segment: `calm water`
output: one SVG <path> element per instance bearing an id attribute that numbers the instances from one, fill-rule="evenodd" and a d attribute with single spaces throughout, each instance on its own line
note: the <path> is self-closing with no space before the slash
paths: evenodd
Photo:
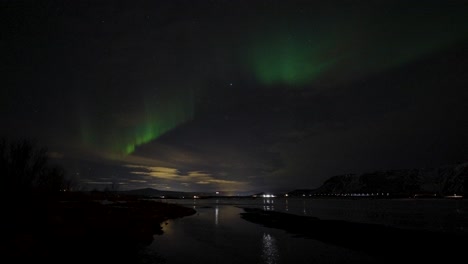
<path id="1" fill-rule="evenodd" d="M 163 226 L 164 235 L 157 235 L 149 250 L 157 253 L 164 262 L 169 263 L 370 263 L 378 261 L 362 253 L 310 239 L 296 237 L 281 230 L 267 228 L 246 221 L 240 218 L 240 213 L 244 211 L 236 206 L 252 207 L 318 217 L 322 219 L 336 219 L 360 222 L 384 224 L 406 228 L 419 228 L 451 232 L 465 232 L 468 228 L 468 200 L 342 200 L 290 199 L 275 198 L 273 199 L 231 199 L 163 200 L 167 202 L 181 204 L 192 207 L 197 210 L 197 214 L 189 217 L 168 221 Z"/>

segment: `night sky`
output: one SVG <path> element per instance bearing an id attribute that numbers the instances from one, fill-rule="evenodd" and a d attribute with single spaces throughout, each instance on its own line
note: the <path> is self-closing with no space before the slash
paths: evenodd
<path id="1" fill-rule="evenodd" d="M 318 187 L 328 178 L 337 174 L 371 172 L 377 170 L 434 167 L 468 161 L 468 1 L 227 1 L 216 0 L 208 1 L 34 1 L 0 0 L 0 49 L 1 89 L 0 106 L 1 136 L 9 138 L 30 138 L 47 147 L 52 161 L 65 167 L 67 174 L 85 188 L 104 188 L 112 183 L 121 189 L 152 188 L 183 191 L 268 191 Z"/>

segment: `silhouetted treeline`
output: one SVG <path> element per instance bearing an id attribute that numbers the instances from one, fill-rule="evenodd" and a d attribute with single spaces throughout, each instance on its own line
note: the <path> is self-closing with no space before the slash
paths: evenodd
<path id="1" fill-rule="evenodd" d="M 71 185 L 71 181 L 66 179 L 64 169 L 59 166 L 49 164 L 47 153 L 47 149 L 43 147 L 38 147 L 32 140 L 12 140 L 0 139 L 0 186 L 2 194 L 8 194 L 25 195 L 36 192 L 41 193 L 45 192 L 48 193 L 63 191 L 70 189 Z"/>

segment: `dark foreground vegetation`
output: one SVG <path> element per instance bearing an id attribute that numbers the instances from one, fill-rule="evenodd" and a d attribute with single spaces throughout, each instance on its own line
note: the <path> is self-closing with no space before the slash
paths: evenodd
<path id="1" fill-rule="evenodd" d="M 142 254 L 146 246 L 153 242 L 153 235 L 162 233 L 161 225 L 168 219 L 186 216 L 196 213 L 193 209 L 171 204 L 157 202 L 111 192 L 75 192 L 70 190 L 70 182 L 66 178 L 63 170 L 58 167 L 49 165 L 46 150 L 38 148 L 29 141 L 8 142 L 4 140 L 0 142 L 0 172 L 2 187 L 2 218 L 0 242 L 1 253 L 4 259 L 8 259 L 14 263 L 36 262 L 47 263 L 140 263 L 147 262 Z"/>
<path id="2" fill-rule="evenodd" d="M 468 245 L 468 236 L 464 234 L 430 232 L 431 231 L 401 229 L 389 226 L 333 220 L 321 220 L 317 218 L 250 208 L 244 208 L 245 212 L 241 214 L 242 218 L 248 221 L 272 228 L 281 229 L 298 236 L 312 239 L 362 252 L 374 257 L 378 263 L 449 263 L 465 258 L 466 245 Z"/>
<path id="3" fill-rule="evenodd" d="M 64 263 L 86 263 L 90 261 L 121 263 L 139 263 L 141 259 L 140 255 L 143 249 L 151 243 L 155 234 L 162 234 L 161 225 L 166 220 L 190 215 L 196 212 L 192 209 L 176 205 L 137 199 L 132 197 L 112 196 L 101 194 L 72 193 L 67 195 L 53 196 L 30 196 L 28 200 L 9 208 L 3 216 L 5 221 L 2 228 L 1 248 L 5 250 L 6 256 L 13 257 L 17 261 L 41 260 L 48 261 L 64 261 Z"/>

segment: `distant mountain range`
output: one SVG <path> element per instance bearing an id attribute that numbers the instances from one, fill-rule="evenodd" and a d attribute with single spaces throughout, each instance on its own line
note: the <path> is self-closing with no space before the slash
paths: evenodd
<path id="1" fill-rule="evenodd" d="M 193 196 L 199 196 L 200 194 L 201 193 L 189 192 L 167 191 L 150 188 L 145 188 L 143 189 L 137 189 L 133 190 L 123 191 L 121 192 L 130 195 L 134 195 L 150 197 L 155 198 L 193 198 Z"/>
<path id="2" fill-rule="evenodd" d="M 137 189 L 124 191 L 119 192 L 128 195 L 132 195 L 149 197 L 156 198 L 192 198 L 196 196 L 200 198 L 207 197 L 223 197 L 232 196 L 239 197 L 246 196 L 250 197 L 253 191 L 240 192 L 235 192 L 235 195 L 232 195 L 232 192 L 190 192 L 172 191 L 160 190 L 152 188 L 145 188 L 141 189 Z"/>
<path id="3" fill-rule="evenodd" d="M 308 189 L 296 190 L 289 193 L 292 196 L 306 195 L 341 194 L 377 194 L 388 193 L 394 196 L 434 195 L 436 196 L 459 195 L 468 196 L 468 162 L 459 164 L 436 168 L 420 169 L 388 170 L 376 171 L 371 173 L 338 175 L 330 178 L 324 182 L 322 186 L 316 189 Z"/>
<path id="4" fill-rule="evenodd" d="M 190 192 L 172 191 L 160 190 L 152 188 L 145 188 L 139 189 L 123 191 L 120 192 L 129 195 L 133 195 L 149 197 L 156 198 L 192 198 L 197 197 L 195 198 L 210 197 L 223 197 L 228 195 L 221 192 Z"/>
<path id="5" fill-rule="evenodd" d="M 315 189 L 299 189 L 286 193 L 290 196 L 344 195 L 345 194 L 378 194 L 387 196 L 387 192 L 391 197 L 428 196 L 445 196 L 457 194 L 468 197 L 468 162 L 459 164 L 446 166 L 437 168 L 417 169 L 389 170 L 376 171 L 371 173 L 355 174 L 349 174 L 334 176 L 325 181 L 323 185 Z M 122 191 L 122 193 L 156 198 L 193 198 L 194 196 L 203 197 L 223 197 L 223 193 L 217 194 L 213 192 L 185 192 L 167 191 L 150 188 L 139 189 L 126 191 Z M 245 196 L 250 196 L 250 194 L 245 194 Z"/>

